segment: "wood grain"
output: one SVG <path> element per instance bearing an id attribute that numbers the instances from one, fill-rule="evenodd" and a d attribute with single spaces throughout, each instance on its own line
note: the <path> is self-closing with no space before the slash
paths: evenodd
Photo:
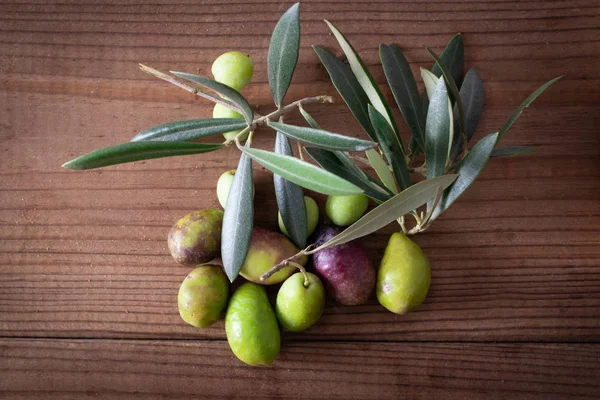
<path id="1" fill-rule="evenodd" d="M 408 316 L 394 316 L 373 301 L 361 307 L 341 307 L 330 302 L 320 323 L 304 334 L 284 335 L 285 347 L 273 368 L 256 370 L 240 366 L 226 347 L 222 323 L 202 331 L 183 324 L 176 310 L 176 290 L 189 269 L 174 264 L 167 251 L 165 236 L 172 222 L 191 210 L 218 206 L 214 187 L 221 172 L 235 167 L 239 154 L 233 148 L 200 156 L 147 161 L 78 173 L 59 168 L 66 160 L 100 147 L 124 142 L 145 128 L 168 121 L 211 116 L 211 104 L 138 71 L 138 61 L 158 68 L 208 74 L 213 59 L 226 50 L 248 51 L 255 60 L 255 77 L 244 93 L 262 114 L 272 109 L 265 64 L 270 33 L 287 2 L 164 0 L 144 4 L 134 0 L 50 2 L 31 0 L 0 3 L 0 369 L 0 398 L 164 397 L 247 398 L 251 382 L 255 398 L 536 398 L 597 397 L 600 331 L 600 84 L 600 5 L 594 0 L 522 1 L 303 1 L 301 7 L 302 38 L 299 65 L 286 101 L 335 92 L 310 45 L 320 44 L 342 54 L 321 19 L 330 19 L 349 37 L 393 105 L 378 58 L 378 43 L 398 42 L 415 71 L 432 63 L 423 46 L 439 51 L 456 31 L 464 34 L 466 67 L 476 66 L 484 82 L 486 110 L 476 137 L 496 131 L 524 98 L 540 84 L 560 74 L 566 76 L 533 104 L 503 139 L 503 146 L 535 145 L 536 155 L 494 159 L 469 191 L 423 235 L 415 237 L 433 263 L 432 286 L 426 303 Z M 354 136 L 364 135 L 338 97 L 335 104 L 309 107 L 309 111 L 327 129 Z M 277 230 L 271 174 L 255 164 L 257 225 Z M 394 227 L 390 226 L 364 241 L 372 261 L 377 264 Z M 269 149 L 273 144 L 271 132 L 260 130 L 255 145 Z M 297 115 L 290 115 L 289 123 L 301 123 Z"/>
<path id="2" fill-rule="evenodd" d="M 275 366 L 259 368 L 245 366 L 233 357 L 226 342 L 170 341 L 133 341 L 79 340 L 67 342 L 63 340 L 6 340 L 0 340 L 0 368 L 3 378 L 0 382 L 0 396 L 11 399 L 42 398 L 153 398 L 244 399 L 290 398 L 303 399 L 395 399 L 407 397 L 418 399 L 444 398 L 529 399 L 597 398 L 600 391 L 600 370 L 599 345 L 533 344 L 506 344 L 338 343 L 288 343 Z M 26 390 L 18 383 L 28 381 Z"/>

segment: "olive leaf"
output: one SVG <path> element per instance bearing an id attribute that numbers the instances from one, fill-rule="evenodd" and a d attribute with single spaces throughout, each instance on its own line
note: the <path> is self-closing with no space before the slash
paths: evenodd
<path id="1" fill-rule="evenodd" d="M 305 110 L 301 105 L 299 108 L 301 114 L 306 121 L 312 128 L 317 129 L 321 129 L 320 125 L 319 125 L 313 117 L 307 112 Z"/>
<path id="2" fill-rule="evenodd" d="M 536 153 L 536 148 L 531 146 L 513 146 L 515 147 L 494 148 L 491 154 L 491 157 L 514 156 L 512 155 L 527 155 Z"/>
<path id="3" fill-rule="evenodd" d="M 362 189 L 367 196 L 378 202 L 383 202 L 391 197 L 392 193 L 385 190 L 376 183 L 370 180 L 367 174 L 359 168 L 342 152 L 333 152 L 323 149 L 307 147 L 305 150 L 323 169 L 330 172 L 339 177 L 344 179 Z"/>
<path id="4" fill-rule="evenodd" d="M 398 129 L 393 118 L 390 110 L 379 88 L 361 59 L 352 46 L 340 31 L 329 21 L 325 20 L 341 47 L 348 61 L 350 67 L 374 108 L 382 114 L 393 128 L 395 133 L 399 136 Z"/>
<path id="5" fill-rule="evenodd" d="M 248 124 L 243 120 L 232 118 L 210 118 L 206 119 L 201 119 L 176 121 L 155 126 L 139 133 L 130 142 L 143 141 L 185 141 L 197 139 L 212 135 L 245 128 Z"/>
<path id="6" fill-rule="evenodd" d="M 548 88 L 557 81 L 564 76 L 559 76 L 547 82 L 540 87 L 524 100 L 518 108 L 516 112 L 511 116 L 499 131 L 499 139 L 501 139 L 504 135 L 510 128 L 518 118 L 525 108 L 527 107 Z"/>
<path id="7" fill-rule="evenodd" d="M 413 75 L 408 62 L 399 47 L 395 44 L 386 45 L 380 43 L 379 53 L 386 78 L 393 95 L 411 133 L 421 148 L 425 146 L 425 113 L 423 112 L 421 98 Z"/>
<path id="8" fill-rule="evenodd" d="M 63 168 L 74 170 L 82 170 L 91 169 L 149 159 L 185 155 L 200 154 L 220 149 L 222 144 L 206 144 L 192 143 L 181 141 L 171 141 L 167 142 L 155 141 L 144 141 L 142 142 L 129 142 L 100 149 L 74 159 L 62 165 Z"/>
<path id="9" fill-rule="evenodd" d="M 364 191 L 366 195 L 379 203 L 388 199 L 393 195 L 392 191 L 388 190 L 384 187 L 376 180 L 361 169 L 350 159 L 348 155 L 340 151 L 332 151 L 310 147 L 305 149 L 310 156 L 324 169 L 336 175 L 345 179 L 359 187 Z M 310 114 L 300 107 L 300 111 L 305 120 L 309 123 L 310 126 L 316 129 L 320 129 L 319 125 Z"/>
<path id="10" fill-rule="evenodd" d="M 252 108 L 244 97 L 234 89 L 226 85 L 202 76 L 180 72 L 170 71 L 173 74 L 179 77 L 199 84 L 216 92 L 233 103 L 240 108 L 241 113 L 244 117 L 245 121 L 249 125 L 253 123 L 253 112 Z"/>
<path id="11" fill-rule="evenodd" d="M 311 190 L 328 195 L 347 195 L 358 194 L 363 192 L 360 188 L 344 179 L 330 172 L 326 171 L 306 162 L 291 156 L 278 154 L 264 150 L 241 147 L 239 149 L 257 162 L 274 173 L 294 183 Z"/>
<path id="12" fill-rule="evenodd" d="M 252 166 L 251 160 L 246 154 L 242 154 L 239 160 L 235 175 L 228 196 L 223 218 L 221 241 L 221 256 L 226 274 L 232 283 L 238 275 L 242 267 L 249 249 L 252 232 L 254 211 L 253 206 L 253 189 Z"/>
<path id="13" fill-rule="evenodd" d="M 365 152 L 365 153 L 369 162 L 382 182 L 392 193 L 396 194 L 398 193 L 398 189 L 395 181 L 389 166 L 384 160 L 377 150 L 371 149 Z M 384 118 L 385 123 L 387 123 Z"/>
<path id="14" fill-rule="evenodd" d="M 269 122 L 268 126 L 289 137 L 305 144 L 332 150 L 347 151 L 362 151 L 375 147 L 376 143 L 330 132 L 320 129 L 296 126 L 278 122 Z"/>
<path id="15" fill-rule="evenodd" d="M 298 248 L 303 248 L 306 246 L 307 234 L 307 216 L 303 192 L 299 186 L 276 174 L 273 175 L 276 198 L 281 218 L 291 240 Z M 286 136 L 279 132 L 277 132 L 275 144 L 275 153 L 292 156 L 293 154 L 289 140 Z"/>
<path id="16" fill-rule="evenodd" d="M 461 34 L 459 33 L 452 37 L 442 52 L 440 58 L 444 65 L 448 66 L 451 75 L 459 87 L 461 83 L 462 74 L 464 67 L 464 46 Z M 424 92 L 422 102 L 423 112 L 426 116 L 428 108 L 430 96 L 425 93 Z M 439 77 L 443 74 L 438 64 L 434 63 L 432 69 L 434 76 Z M 411 138 L 410 146 L 411 152 L 418 152 L 419 148 L 418 144 Z"/>
<path id="17" fill-rule="evenodd" d="M 432 97 L 438 84 L 439 78 L 429 70 L 422 68 L 420 68 L 422 79 L 424 83 L 426 94 L 428 98 Z"/>
<path id="18" fill-rule="evenodd" d="M 482 139 L 469 151 L 456 170 L 458 177 L 455 182 L 443 195 L 439 205 L 433 213 L 431 220 L 435 219 L 451 205 L 461 195 L 462 195 L 480 174 L 488 161 L 499 137 L 499 133 L 495 133 L 486 136 Z"/>
<path id="19" fill-rule="evenodd" d="M 443 65 L 446 66 L 449 72 L 457 86 L 460 86 L 464 67 L 464 45 L 461 34 L 459 33 L 452 37 L 439 57 Z M 441 78 L 443 72 L 437 62 L 432 67 L 432 73 Z"/>
<path id="20" fill-rule="evenodd" d="M 458 113 L 459 126 L 462 140 L 466 137 L 466 127 L 464 109 L 460 95 L 459 90 L 455 81 L 451 74 L 443 63 L 443 62 L 431 49 L 427 48 L 425 49 L 435 61 L 441 70 L 443 76 L 445 80 L 450 93 L 451 93 L 457 107 Z"/>
<path id="21" fill-rule="evenodd" d="M 343 62 L 330 51 L 319 46 L 312 46 L 327 71 L 333 84 L 351 112 L 372 140 L 377 140 L 368 116 L 367 106 L 369 103 L 369 99 L 350 67 Z"/>
<path id="22" fill-rule="evenodd" d="M 483 84 L 475 68 L 471 68 L 466 74 L 460 90 L 460 98 L 464 108 L 465 126 L 466 140 L 470 141 L 474 134 L 484 108 L 484 93 Z M 464 138 L 460 135 L 455 135 L 453 139 L 452 148 L 450 156 L 451 161 L 455 160 L 463 150 L 464 142 Z M 458 131 L 460 122 L 457 105 L 455 105 L 454 120 L 454 129 Z"/>
<path id="23" fill-rule="evenodd" d="M 332 239 L 316 248 L 311 250 L 312 253 L 318 251 L 354 240 L 372 233 L 382 228 L 406 214 L 416 209 L 434 198 L 439 188 L 445 189 L 455 181 L 457 175 L 451 174 L 420 182 L 401 192 L 372 210 Z"/>
<path id="24" fill-rule="evenodd" d="M 448 113 L 449 107 L 449 102 L 445 82 L 443 79 L 439 79 L 436 89 L 432 96 L 428 111 L 426 126 L 426 146 L 425 150 L 426 156 L 426 174 L 428 179 L 440 176 L 445 173 L 449 147 L 451 142 L 450 133 L 450 117 Z"/>
<path id="25" fill-rule="evenodd" d="M 299 3 L 295 3 L 283 14 L 274 29 L 271 39 L 267 56 L 268 78 L 270 88 L 275 105 L 280 106 L 288 89 L 298 60 L 300 40 Z"/>
<path id="26" fill-rule="evenodd" d="M 379 144 L 390 166 L 391 166 L 397 181 L 402 191 L 412 185 L 409 171 L 404 154 L 401 150 L 399 143 L 395 136 L 393 131 L 385 119 L 376 109 L 369 105 L 369 112 L 371 120 L 378 138 Z"/>

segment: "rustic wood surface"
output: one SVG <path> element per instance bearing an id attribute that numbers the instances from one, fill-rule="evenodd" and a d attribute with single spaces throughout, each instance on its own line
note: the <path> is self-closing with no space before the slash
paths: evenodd
<path id="1" fill-rule="evenodd" d="M 310 45 L 321 44 L 340 52 L 322 19 L 331 19 L 351 40 L 392 102 L 377 56 L 379 42 L 396 42 L 404 49 L 414 71 L 432 64 L 423 46 L 440 50 L 455 32 L 464 33 L 466 66 L 477 66 L 484 82 L 486 110 L 477 135 L 494 132 L 531 91 L 558 74 L 566 76 L 530 107 L 503 140 L 504 145 L 536 145 L 536 155 L 493 160 L 470 190 L 424 234 L 415 238 L 432 261 L 432 287 L 423 307 L 404 317 L 387 312 L 373 300 L 365 306 L 345 307 L 329 304 L 319 324 L 304 334 L 285 335 L 282 353 L 274 366 L 258 369 L 242 365 L 227 348 L 222 322 L 206 330 L 196 330 L 179 320 L 176 302 L 177 288 L 189 269 L 174 264 L 167 251 L 165 236 L 172 222 L 190 210 L 218 206 L 214 188 L 219 174 L 235 166 L 239 152 L 232 148 L 213 154 L 148 161 L 85 172 L 65 171 L 59 166 L 71 158 L 97 148 L 127 141 L 140 130 L 171 120 L 211 116 L 212 105 L 143 73 L 136 67 L 139 61 L 159 69 L 209 73 L 212 60 L 223 51 L 236 49 L 250 53 L 256 62 L 254 82 L 243 92 L 262 112 L 271 109 L 265 62 L 271 29 L 290 3 L 241 1 L 235 2 L 187 0 L 150 2 L 128 0 L 94 1 L 0 1 L 0 398 L 8 398 L 277 398 L 395 398 L 600 398 L 600 7 L 595 0 L 545 1 L 303 1 L 301 6 L 302 38 L 300 61 L 287 100 L 335 92 Z M 257 225 L 276 229 L 276 209 L 270 172 L 256 166 Z M 361 131 L 339 98 L 335 104 L 308 108 L 323 127 L 358 136 Z M 365 240 L 371 259 L 377 264 L 393 226 Z M 256 144 L 264 149 L 272 145 L 272 134 L 262 130 Z"/>

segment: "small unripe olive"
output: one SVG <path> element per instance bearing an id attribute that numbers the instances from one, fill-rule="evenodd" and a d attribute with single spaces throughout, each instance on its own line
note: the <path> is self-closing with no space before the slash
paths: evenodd
<path id="1" fill-rule="evenodd" d="M 307 223 L 307 236 L 310 236 L 314 231 L 318 223 L 319 219 L 319 209 L 317 204 L 315 200 L 308 196 L 304 196 L 304 201 L 306 209 Z M 284 225 L 283 220 L 280 213 L 278 213 L 278 221 L 279 227 L 281 231 L 284 235 L 289 236 L 288 232 Z"/>
<path id="2" fill-rule="evenodd" d="M 234 178 L 236 170 L 230 170 L 223 173 L 219 178 L 217 184 L 217 197 L 219 202 L 224 210 L 226 205 L 228 197 Z M 252 188 L 252 194 L 254 198 L 254 185 Z"/>
<path id="3" fill-rule="evenodd" d="M 213 118 L 228 118 L 243 119 L 243 116 L 235 111 L 229 108 L 217 103 L 214 107 L 213 112 Z M 224 139 L 233 139 L 241 130 L 235 130 L 223 133 Z M 248 133 L 247 133 L 240 137 L 240 141 L 244 141 L 248 137 Z"/>
<path id="4" fill-rule="evenodd" d="M 326 214 L 331 221 L 336 225 L 341 226 L 347 226 L 357 221 L 365 212 L 368 206 L 368 197 L 363 194 L 356 194 L 358 195 L 340 196 L 329 196 L 326 203 Z"/>
<path id="5" fill-rule="evenodd" d="M 237 51 L 233 51 L 222 54 L 213 62 L 211 71 L 216 81 L 224 84 L 238 91 L 245 87 L 249 82 L 253 74 L 253 62 L 249 55 Z"/>

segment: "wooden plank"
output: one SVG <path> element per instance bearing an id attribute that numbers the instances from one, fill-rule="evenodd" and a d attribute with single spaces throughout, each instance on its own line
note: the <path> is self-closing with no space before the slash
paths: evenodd
<path id="1" fill-rule="evenodd" d="M 264 62 L 271 30 L 284 6 L 277 2 L 238 2 L 224 6 L 219 1 L 140 5 L 128 0 L 101 3 L 3 2 L 0 6 L 0 164 L 0 336 L 28 336 L 166 338 L 223 338 L 222 326 L 200 332 L 186 326 L 178 318 L 175 303 L 176 289 L 188 270 L 172 263 L 163 240 L 172 221 L 193 209 L 218 206 L 213 188 L 220 173 L 235 166 L 238 152 L 232 149 L 204 156 L 150 161 L 76 174 L 59 168 L 64 161 L 93 149 L 125 141 L 144 128 L 167 121 L 211 116 L 211 105 L 138 71 L 137 62 L 144 61 L 160 68 L 208 72 L 212 59 L 227 48 L 250 51 L 257 62 L 255 78 L 245 93 L 262 113 L 272 110 Z M 599 8 L 594 0 L 540 2 L 406 1 L 302 2 L 303 48 L 288 100 L 335 91 L 309 45 L 321 44 L 338 49 L 321 20 L 330 17 L 352 40 L 381 85 L 385 82 L 377 56 L 378 42 L 399 42 L 416 73 L 418 66 L 432 64 L 422 47 L 426 44 L 439 51 L 454 32 L 464 32 L 467 65 L 477 65 L 486 85 L 486 111 L 478 136 L 497 130 L 525 96 L 546 80 L 563 73 L 567 76 L 534 104 L 504 139 L 504 145 L 537 145 L 536 156 L 494 160 L 471 190 L 425 234 L 416 238 L 434 263 L 431 296 L 420 310 L 406 317 L 393 316 L 374 303 L 354 308 L 329 305 L 320 325 L 301 337 L 317 339 L 403 340 L 518 340 L 597 341 L 600 336 L 599 230 L 600 226 L 599 135 L 600 74 L 596 67 L 600 48 Z M 309 108 L 325 128 L 356 136 L 363 135 L 339 98 L 334 105 Z M 276 230 L 271 174 L 257 167 L 257 224 Z M 367 244 L 370 258 L 377 264 L 392 227 L 373 236 Z M 273 144 L 267 130 L 257 134 L 257 145 L 267 149 Z M 296 115 L 288 121 L 300 123 Z"/>
<path id="2" fill-rule="evenodd" d="M 0 397 L 13 399 L 44 398 L 50 399 L 89 398 L 145 398 L 253 399 L 280 398 L 309 399 L 396 399 L 400 398 L 423 399 L 441 398 L 448 399 L 505 399 L 509 398 L 538 399 L 597 398 L 600 393 L 600 345 L 534 344 L 515 344 L 327 343 L 287 343 L 275 363 L 271 367 L 255 368 L 245 366 L 233 356 L 225 341 L 150 341 L 12 340 L 2 339 L 0 343 L 0 369 L 3 378 L 0 382 Z"/>

